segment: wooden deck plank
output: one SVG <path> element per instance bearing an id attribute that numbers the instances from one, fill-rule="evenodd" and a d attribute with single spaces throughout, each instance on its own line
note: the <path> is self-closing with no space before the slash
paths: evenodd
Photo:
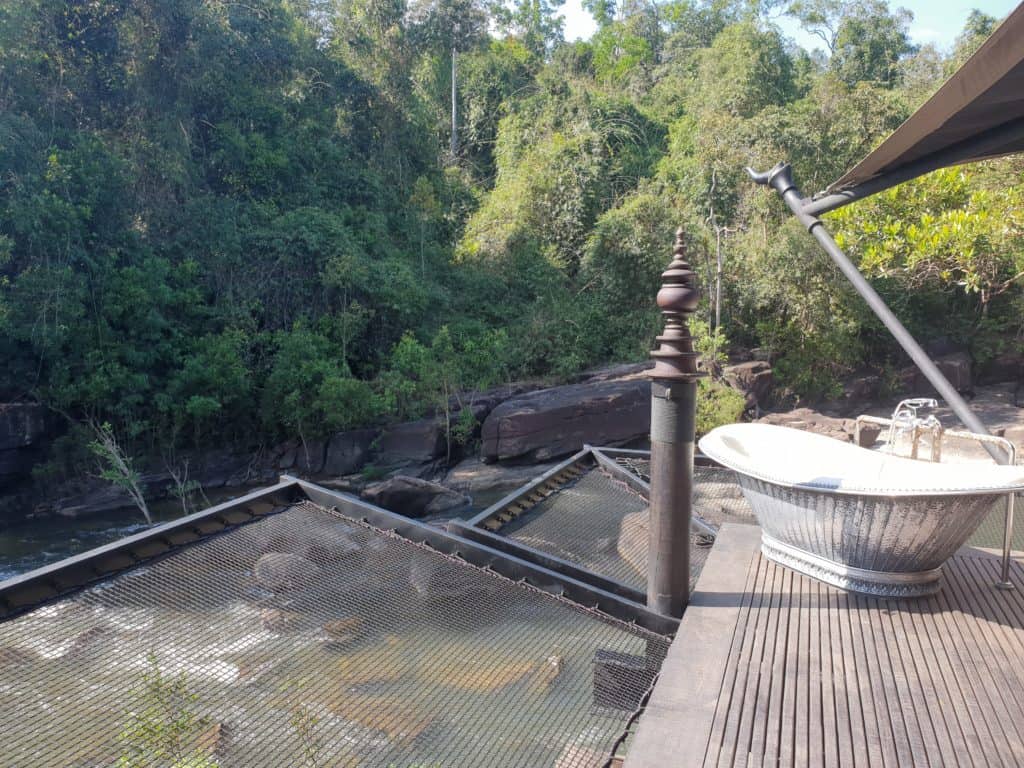
<path id="1" fill-rule="evenodd" d="M 948 696 L 937 670 L 932 670 L 936 660 L 930 651 L 926 654 L 925 638 L 920 634 L 912 619 L 917 606 L 908 606 L 906 610 L 898 610 L 891 613 L 890 618 L 893 624 L 893 634 L 908 673 L 912 675 L 923 694 L 923 714 L 928 719 L 934 737 L 935 763 L 939 765 L 960 765 L 959 753 L 953 746 L 953 736 L 945 714 L 945 707 L 948 703 Z"/>
<path id="2" fill-rule="evenodd" d="M 829 631 L 828 635 L 831 655 L 831 669 L 833 684 L 834 728 L 839 756 L 844 765 L 858 766 L 863 765 L 867 753 L 867 740 L 862 728 L 855 733 L 854 728 L 854 717 L 850 710 L 853 693 L 850 688 L 846 667 L 847 661 L 852 662 L 852 655 L 847 655 L 847 648 L 842 639 L 841 619 L 838 596 L 822 584 L 821 588 L 827 608 Z"/>
<path id="3" fill-rule="evenodd" d="M 814 592 L 818 607 L 819 647 L 821 670 L 821 726 L 824 754 L 823 764 L 829 768 L 841 768 L 854 765 L 848 725 L 848 716 L 843 722 L 842 727 L 838 727 L 840 716 L 840 701 L 845 702 L 846 696 L 843 678 L 834 674 L 834 669 L 839 657 L 838 651 L 833 651 L 832 638 L 832 620 L 830 616 L 827 590 L 818 582 L 813 582 Z"/>
<path id="4" fill-rule="evenodd" d="M 889 716 L 896 725 L 897 742 L 906 752 L 900 755 L 901 765 L 937 765 L 933 760 L 935 753 L 934 736 L 929 718 L 922 716 L 919 710 L 923 693 L 920 681 L 911 680 L 907 672 L 906 661 L 899 647 L 899 638 L 892 625 L 891 602 L 861 597 L 860 603 L 871 616 L 871 625 L 878 650 L 884 655 L 890 672 L 889 676 L 883 676 L 887 683 L 887 704 L 889 708 Z M 902 723 L 902 730 L 897 726 Z"/>
<path id="5" fill-rule="evenodd" d="M 765 649 L 771 630 L 768 624 L 772 615 L 771 606 L 781 582 L 781 574 L 774 569 L 766 568 L 766 587 L 758 607 L 758 623 L 755 631 L 748 662 L 748 673 L 743 696 L 738 702 L 738 706 L 731 708 L 730 716 L 736 723 L 737 735 L 732 749 L 723 749 L 723 756 L 718 760 L 718 765 L 746 765 L 755 748 L 756 731 L 760 722 L 755 714 L 759 697 L 763 695 L 761 685 L 767 683 L 767 674 L 762 674 L 765 663 Z M 723 757 L 728 759 L 723 764 Z"/>
<path id="6" fill-rule="evenodd" d="M 748 653 L 753 640 L 757 633 L 747 631 L 750 622 L 760 614 L 755 611 L 747 610 L 742 613 L 733 636 L 734 647 L 727 660 L 726 672 L 723 676 L 722 694 L 717 703 L 716 716 L 709 740 L 709 746 L 704 761 L 705 765 L 715 766 L 719 761 L 723 746 L 726 742 L 729 719 L 726 715 L 736 696 L 742 697 L 745 685 L 739 684 L 737 679 L 741 671 L 746 676 L 747 666 L 741 663 L 741 659 Z M 758 596 L 766 592 L 763 578 L 767 570 L 755 559 L 750 569 L 744 604 L 747 609 Z"/>
<path id="7" fill-rule="evenodd" d="M 850 595 L 769 562 L 760 555 L 756 527 L 723 526 L 631 747 L 624 768 L 688 768 L 692 766 L 957 766 L 1024 765 L 1024 567 L 1015 561 L 1012 576 L 1019 590 L 1004 593 L 991 587 L 998 574 L 998 558 L 976 550 L 963 551 L 948 563 L 940 595 L 917 601 L 880 600 Z"/>
<path id="8" fill-rule="evenodd" d="M 792 572 L 780 570 L 781 586 L 774 594 L 775 609 L 770 615 L 768 632 L 769 641 L 765 643 L 766 663 L 763 667 L 761 684 L 759 690 L 757 712 L 757 723 L 760 727 L 754 727 L 754 739 L 751 746 L 751 766 L 777 765 L 778 755 L 778 737 L 784 721 L 781 698 L 785 685 L 786 648 L 788 638 L 793 576 Z"/>
<path id="9" fill-rule="evenodd" d="M 794 765 L 823 765 L 823 740 L 821 736 L 820 689 L 820 660 L 814 637 L 817 633 L 817 610 L 812 593 L 812 583 L 808 580 L 800 580 L 800 614 L 803 619 L 800 625 L 799 640 L 802 646 L 800 656 L 805 662 L 804 673 L 798 678 L 795 718 L 796 740 L 792 753 Z"/>
<path id="10" fill-rule="evenodd" d="M 721 692 L 722 672 L 733 646 L 731 640 L 745 607 L 748 568 L 760 565 L 750 554 L 757 551 L 760 532 L 755 526 L 723 525 L 686 612 L 686 626 L 681 625 L 660 672 L 670 684 L 656 686 L 639 725 L 627 759 L 640 766 L 696 766 L 701 764 L 707 751 L 712 722 Z M 695 727 L 684 730 L 677 727 L 679 723 L 690 723 Z M 686 685 L 675 685 L 683 679 Z"/>
<path id="11" fill-rule="evenodd" d="M 1024 709 L 1024 693 L 1020 689 L 1020 677 L 1010 672 L 1010 667 L 1021 664 L 1021 649 L 1018 643 L 1013 643 L 1013 632 L 1007 637 L 1005 622 L 1012 620 L 1012 614 L 1006 611 L 1016 597 L 1011 594 L 998 594 L 992 587 L 991 573 L 986 578 L 979 574 L 976 567 L 981 562 L 971 558 L 964 558 L 959 571 L 964 577 L 952 585 L 970 596 L 971 602 L 977 613 L 975 617 L 980 629 L 980 634 L 988 651 L 989 666 L 994 670 L 993 677 L 1004 709 L 1003 718 L 1009 725 L 1008 731 L 1010 742 L 1008 746 L 1017 765 L 1024 763 L 1024 723 L 1019 715 Z"/>
<path id="12" fill-rule="evenodd" d="M 973 649 L 966 646 L 960 628 L 963 622 L 963 617 L 948 600 L 946 593 L 942 592 L 936 598 L 939 609 L 935 616 L 938 627 L 944 634 L 944 644 L 951 658 L 955 660 L 958 670 L 957 678 L 960 683 L 963 702 L 969 716 L 962 723 L 965 729 L 979 732 L 983 751 L 986 744 L 1003 742 L 1006 738 L 1001 725 L 992 721 L 986 714 L 993 707 L 989 700 L 990 686 L 980 675 L 973 654 Z M 1002 755 L 998 753 L 992 762 L 997 765 L 1005 765 Z"/>
<path id="13" fill-rule="evenodd" d="M 869 753 L 880 753 L 880 759 L 870 759 L 868 764 L 898 768 L 896 733 L 888 707 L 888 699 L 880 676 L 879 657 L 874 647 L 869 614 L 860 610 L 856 596 L 840 593 L 838 597 L 849 632 L 848 642 L 852 648 L 852 663 L 846 665 L 847 674 L 853 674 L 851 712 L 854 720 L 864 731 Z"/>
<path id="14" fill-rule="evenodd" d="M 953 619 L 950 624 L 954 633 L 954 642 L 959 644 L 959 652 L 968 662 L 973 690 L 979 702 L 977 717 L 985 722 L 990 729 L 992 742 L 1004 746 L 992 759 L 994 763 L 1010 766 L 1018 765 L 1017 761 L 1010 758 L 1007 753 L 1007 746 L 1018 740 L 1014 724 L 1006 717 L 1005 708 L 992 665 L 979 642 L 978 632 L 979 628 L 972 613 L 961 608 L 964 595 L 957 589 L 958 581 L 948 578 L 942 596 L 950 606 Z M 979 720 L 972 720 L 973 725 Z"/>
<path id="15" fill-rule="evenodd" d="M 963 728 L 963 723 L 970 718 L 969 712 L 965 706 L 961 680 L 962 673 L 958 673 L 946 644 L 939 638 L 932 638 L 938 625 L 934 622 L 929 623 L 926 619 L 939 613 L 939 601 L 934 597 L 928 597 L 902 614 L 912 627 L 919 641 L 919 651 L 922 664 L 930 670 L 940 710 L 944 719 L 951 752 L 956 758 L 953 763 L 957 765 L 974 766 L 981 747 L 976 728 Z"/>
<path id="16" fill-rule="evenodd" d="M 949 725 L 945 718 L 944 705 L 949 703 L 942 700 L 943 686 L 934 669 L 934 659 L 925 658 L 923 641 L 913 623 L 911 617 L 913 606 L 908 606 L 904 609 L 893 611 L 890 615 L 894 636 L 908 676 L 914 681 L 910 691 L 920 699 L 919 719 L 928 722 L 927 738 L 934 750 L 935 758 L 934 765 L 958 765 L 959 761 L 953 748 Z"/>

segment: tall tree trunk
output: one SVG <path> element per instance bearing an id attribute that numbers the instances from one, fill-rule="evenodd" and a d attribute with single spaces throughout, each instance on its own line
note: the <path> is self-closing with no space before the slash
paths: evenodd
<path id="1" fill-rule="evenodd" d="M 457 110 L 457 49 L 453 44 L 451 54 L 451 129 L 450 150 L 453 158 L 458 155 L 458 133 Z"/>

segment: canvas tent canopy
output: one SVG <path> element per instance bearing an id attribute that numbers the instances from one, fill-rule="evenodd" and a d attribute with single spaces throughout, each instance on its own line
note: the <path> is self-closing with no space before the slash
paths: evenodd
<path id="1" fill-rule="evenodd" d="M 815 215 L 838 207 L 939 168 L 1011 154 L 1024 151 L 1024 6 L 1023 2 L 1000 25 L 965 64 L 938 89 L 935 94 L 880 145 L 814 200 L 804 206 L 805 213 Z"/>
<path id="2" fill-rule="evenodd" d="M 972 56 L 936 93 L 870 154 L 821 194 L 813 198 L 804 197 L 794 180 L 791 166 L 783 161 L 764 173 L 746 168 L 753 181 L 772 188 L 840 270 L 958 418 L 973 433 L 987 435 L 989 430 L 835 241 L 818 215 L 940 168 L 1024 151 L 1024 2 L 1013 11 Z M 1013 496 L 1006 505 L 1001 582 L 1006 583 L 1009 569 L 1013 531 Z M 1014 461 L 1014 456 L 989 443 L 984 447 L 1000 465 Z"/>

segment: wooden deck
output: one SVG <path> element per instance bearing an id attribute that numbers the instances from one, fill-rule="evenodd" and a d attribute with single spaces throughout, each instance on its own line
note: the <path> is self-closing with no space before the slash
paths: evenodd
<path id="1" fill-rule="evenodd" d="M 699 766 L 1024 766 L 1024 568 L 1015 561 L 1012 578 L 1019 588 L 1008 592 L 994 589 L 1000 560 L 990 551 L 963 549 L 946 567 L 941 594 L 918 601 L 879 600 L 844 593 L 767 561 L 759 554 L 759 527 L 728 525 L 721 530 L 632 743 L 624 768 L 667 768 Z"/>

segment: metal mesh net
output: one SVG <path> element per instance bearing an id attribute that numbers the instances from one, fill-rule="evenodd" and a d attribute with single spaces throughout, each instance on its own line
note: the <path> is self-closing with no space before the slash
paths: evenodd
<path id="1" fill-rule="evenodd" d="M 648 502 L 644 497 L 601 467 L 593 467 L 564 485 L 499 530 L 499 533 L 530 547 L 549 553 L 606 577 L 614 579 L 640 590 L 646 587 L 646 561 L 648 549 Z M 721 470 L 698 467 L 695 472 L 694 512 L 714 525 L 729 522 L 753 523 L 753 517 L 731 473 Z M 695 584 L 705 561 L 711 541 L 702 535 L 692 535 L 691 540 L 691 585 Z"/>
<path id="2" fill-rule="evenodd" d="M 645 586 L 645 562 L 647 547 L 647 501 L 597 468 L 591 468 L 577 478 L 567 483 L 499 531 L 503 535 L 530 547 L 555 555 L 594 572 L 641 589 Z"/>
<path id="3" fill-rule="evenodd" d="M 194 768 L 309 766 L 381 767 L 488 766 L 587 768 L 599 766 L 653 678 L 667 647 L 664 639 L 304 502 L 267 518 L 211 538 L 0 624 L 0 752 L 4 766 L 187 766 Z"/>
<path id="4" fill-rule="evenodd" d="M 694 512 L 713 525 L 718 526 L 725 522 L 754 524 L 753 514 L 737 482 L 733 471 L 719 467 L 694 466 Z M 631 456 L 616 456 L 615 461 L 620 466 L 645 481 L 650 483 L 650 462 L 648 458 Z"/>
<path id="5" fill-rule="evenodd" d="M 617 456 L 614 460 L 620 466 L 636 475 L 646 482 L 650 482 L 650 458 L 627 456 Z"/>
<path id="6" fill-rule="evenodd" d="M 968 541 L 968 546 L 1002 549 L 1003 544 L 1005 523 L 1006 503 L 1005 498 L 998 500 L 993 509 L 985 518 Z M 1015 501 L 1015 523 L 1011 547 L 1014 551 L 1024 551 L 1024 495 L 1018 494 Z"/>

